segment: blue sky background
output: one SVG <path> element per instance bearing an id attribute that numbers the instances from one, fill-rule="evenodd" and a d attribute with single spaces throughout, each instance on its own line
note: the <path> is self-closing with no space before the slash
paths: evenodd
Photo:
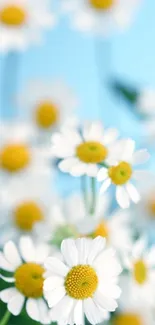
<path id="1" fill-rule="evenodd" d="M 107 89 L 105 85 L 100 83 L 100 77 L 108 77 L 107 59 L 108 60 L 109 74 L 132 84 L 136 86 L 144 86 L 149 85 L 155 87 L 155 0 L 143 0 L 135 20 L 130 29 L 111 38 L 106 45 L 104 41 L 97 42 L 95 38 L 70 29 L 69 23 L 66 19 L 60 20 L 56 28 L 44 33 L 43 45 L 31 48 L 20 56 L 20 65 L 18 89 L 19 92 L 29 80 L 37 78 L 45 79 L 52 79 L 60 77 L 71 86 L 79 99 L 78 114 L 83 118 L 101 118 L 106 126 L 115 126 L 119 128 L 121 134 L 127 136 L 132 136 L 140 146 L 143 141 L 140 123 L 134 115 L 129 111 L 126 103 L 117 98 L 111 93 Z M 0 84 L 2 81 L 2 73 L 6 58 L 0 55 Z M 155 157 L 151 159 L 150 166 L 155 172 Z M 99 55 L 99 67 L 97 67 L 96 60 L 96 50 Z M 8 76 L 11 77 L 13 71 L 8 71 Z M 109 49 L 111 53 L 109 58 Z"/>

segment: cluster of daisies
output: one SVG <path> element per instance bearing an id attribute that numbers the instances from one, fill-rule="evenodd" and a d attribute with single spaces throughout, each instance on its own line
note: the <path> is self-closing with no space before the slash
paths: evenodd
<path id="1" fill-rule="evenodd" d="M 140 0 L 127 0 L 123 1 L 119 0 L 65 0 L 58 4 L 57 1 L 41 0 L 0 0 L 0 22 L 1 36 L 0 49 L 2 52 L 6 52 L 14 50 L 25 50 L 31 44 L 40 42 L 42 30 L 46 28 L 53 28 L 56 24 L 59 18 L 64 14 L 68 16 L 71 21 L 72 26 L 82 31 L 90 32 L 104 36 L 110 35 L 108 33 L 119 28 L 124 28 L 128 26 L 136 10 Z"/>
<path id="2" fill-rule="evenodd" d="M 0 324 L 5 325 L 9 322 L 9 318 L 15 316 L 21 317 L 26 311 L 27 323 L 32 319 L 43 324 L 50 324 L 54 322 L 66 325 L 82 325 L 87 321 L 91 324 L 103 323 L 110 325 L 154 325 L 155 319 L 155 246 L 148 241 L 149 226 L 152 230 L 155 225 L 155 183 L 153 177 L 149 175 L 148 171 L 138 167 L 149 160 L 149 152 L 145 149 L 136 150 L 135 142 L 131 139 L 122 139 L 115 128 L 105 129 L 100 121 L 80 123 L 73 113 L 78 102 L 70 89 L 60 81 L 54 82 L 46 85 L 37 81 L 32 83 L 25 93 L 16 98 L 19 109 L 18 119 L 14 122 L 3 122 L 1 130 L 0 149 L 0 182 L 1 186 L 0 201 L 1 205 L 0 232 L 0 278 L 0 304 L 6 305 L 6 312 L 1 317 Z M 60 196 L 57 185 L 63 173 L 67 173 L 64 179 L 66 192 L 71 178 L 79 180 L 81 190 L 66 196 Z"/>

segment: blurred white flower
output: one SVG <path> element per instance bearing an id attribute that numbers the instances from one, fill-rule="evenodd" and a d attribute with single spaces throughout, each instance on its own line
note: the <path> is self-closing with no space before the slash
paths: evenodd
<path id="1" fill-rule="evenodd" d="M 7 183 L 7 186 L 3 186 L 3 195 L 1 199 L 1 203 L 0 234 L 0 244 L 1 246 L 10 239 L 17 241 L 22 234 L 27 234 L 34 237 L 36 240 L 35 225 L 38 223 L 45 224 L 51 215 L 51 206 L 55 204 L 56 199 L 56 195 L 52 191 L 51 180 L 48 175 L 40 175 L 36 173 L 29 173 L 22 176 L 14 178 Z M 43 233 L 40 239 L 43 240 Z"/>
<path id="2" fill-rule="evenodd" d="M 16 316 L 20 314 L 23 308 L 26 300 L 26 309 L 28 316 L 34 320 L 42 323 L 43 324 L 50 324 L 51 321 L 48 307 L 44 299 L 43 294 L 43 275 L 45 270 L 43 264 L 45 260 L 48 256 L 50 252 L 49 246 L 42 244 L 36 246 L 29 237 L 21 237 L 19 244 L 19 251 L 15 245 L 12 241 L 7 242 L 4 247 L 3 253 L 0 252 L 0 269 L 13 273 L 11 277 L 7 276 L 3 276 L 1 272 L 1 278 L 5 281 L 9 283 L 9 287 L 0 292 L 0 299 L 7 304 L 7 307 L 11 314 Z M 14 285 L 10 287 L 11 282 Z"/>
<path id="3" fill-rule="evenodd" d="M 45 268 L 47 271 L 45 274 L 46 279 L 44 283 L 44 293 L 51 311 L 52 320 L 56 320 L 58 323 L 74 325 L 75 324 L 79 325 L 84 324 L 84 313 L 91 324 L 97 324 L 108 317 L 108 312 L 113 311 L 117 308 L 117 304 L 116 299 L 119 298 L 121 291 L 117 284 L 118 280 L 118 276 L 121 272 L 121 268 L 115 255 L 114 249 L 106 249 L 106 240 L 100 237 L 98 237 L 93 240 L 82 238 L 76 240 L 70 239 L 63 240 L 61 247 L 62 257 L 60 260 L 50 256 L 45 262 Z"/>
<path id="4" fill-rule="evenodd" d="M 137 165 L 145 163 L 149 158 L 149 152 L 145 149 L 135 151 L 135 141 L 130 139 L 124 140 L 118 141 L 118 146 L 116 146 L 116 161 L 113 165 L 108 168 L 105 167 L 101 168 L 98 174 L 98 181 L 103 181 L 103 185 L 101 187 L 100 192 L 103 193 L 113 184 L 116 188 L 116 199 L 119 205 L 123 208 L 128 208 L 130 204 L 130 200 L 134 202 L 134 203 L 138 203 L 140 199 L 140 195 L 135 187 L 131 182 L 135 180 L 141 180 L 142 182 L 143 177 L 148 177 L 148 173 L 143 170 L 137 170 L 136 167 Z"/>
<path id="5" fill-rule="evenodd" d="M 60 80 L 50 81 L 52 82 L 47 81 L 45 82 L 41 80 L 36 80 L 29 82 L 26 89 L 18 96 L 17 101 L 19 108 L 19 115 L 23 115 L 30 124 L 31 125 L 35 135 L 38 133 L 46 134 L 52 131 L 56 131 L 56 128 L 61 127 L 63 122 L 68 121 L 68 126 L 76 124 L 75 119 L 71 118 L 74 116 L 74 110 L 77 106 L 77 102 L 76 98 L 71 90 L 65 83 Z"/>
<path id="6" fill-rule="evenodd" d="M 143 89 L 145 90 L 141 91 L 138 97 L 137 102 L 137 107 L 140 113 L 147 115 L 145 116 L 150 116 L 155 117 L 155 89 Z"/>
<path id="7" fill-rule="evenodd" d="M 150 307 L 154 307 L 155 295 L 155 246 L 150 247 L 152 248 L 147 249 L 147 242 L 145 237 L 141 237 L 133 246 L 131 252 L 125 256 L 124 261 L 124 266 L 129 270 L 130 274 L 128 280 L 130 291 L 129 295 L 130 295 L 132 301 L 137 305 L 139 302 L 145 306 Z"/>
<path id="8" fill-rule="evenodd" d="M 59 167 L 61 171 L 70 173 L 71 175 L 76 177 L 86 175 L 91 177 L 95 177 L 99 169 L 99 165 L 103 162 L 107 163 L 111 157 L 111 149 L 118 136 L 118 133 L 116 129 L 107 129 L 105 130 L 100 122 L 93 122 L 83 127 L 81 131 L 75 128 L 70 129 L 68 128 L 63 128 L 60 133 L 57 133 L 52 136 L 52 154 L 58 158 L 64 159 L 59 163 Z"/>
<path id="9" fill-rule="evenodd" d="M 144 133 L 148 142 L 154 146 L 155 146 L 155 115 L 151 117 L 144 122 L 143 123 Z"/>
<path id="10" fill-rule="evenodd" d="M 16 122 L 18 123 L 4 123 L 1 125 L 0 148 L 0 178 L 2 179 L 8 176 L 8 177 L 20 175 L 24 172 L 31 172 L 45 174 L 47 173 L 48 175 L 54 170 L 52 164 L 50 155 L 48 150 L 46 150 L 46 147 L 41 150 L 31 144 L 30 137 L 31 139 L 31 129 L 27 124 Z"/>
<path id="11" fill-rule="evenodd" d="M 139 190 L 141 197 L 141 201 L 134 207 L 133 208 L 132 213 L 133 221 L 134 225 L 136 225 L 139 231 L 146 229 L 147 225 L 152 225 L 150 226 L 155 227 L 155 175 L 150 175 L 153 176 L 149 178 L 143 182 L 139 184 Z"/>
<path id="12" fill-rule="evenodd" d="M 63 0 L 63 10 L 70 15 L 71 23 L 74 27 L 82 31 L 95 33 L 96 34 L 107 37 L 112 32 L 117 30 L 115 29 L 123 29 L 129 26 L 131 20 L 137 7 L 139 0 L 123 0 L 125 1 L 119 0 Z"/>
<path id="13" fill-rule="evenodd" d="M 97 221 L 91 215 L 88 219 L 88 212 L 84 201 L 82 196 L 78 193 L 75 193 L 64 199 L 59 199 L 51 206 L 50 213 L 45 221 L 36 224 L 35 229 L 35 235 L 38 239 L 43 240 L 47 242 L 50 242 L 55 245 L 60 247 L 62 240 L 68 238 L 76 238 L 83 234 L 85 235 L 93 231 L 97 225 Z M 105 195 L 104 198 L 99 197 L 95 210 L 97 215 L 105 215 L 109 205 L 110 201 L 109 196 Z M 79 209 L 74 209 L 76 205 Z M 88 206 L 90 206 L 89 203 L 88 201 Z"/>
<path id="14" fill-rule="evenodd" d="M 119 284 L 122 290 L 122 292 L 119 303 L 119 309 L 113 321 L 113 325 L 154 325 L 153 310 L 152 308 L 148 308 L 140 299 L 135 303 L 135 300 L 132 300 L 132 298 L 130 294 L 131 292 L 130 288 L 131 284 L 129 280 L 128 275 L 123 275 Z"/>
<path id="15" fill-rule="evenodd" d="M 55 19 L 54 15 L 50 11 L 50 4 L 49 0 L 0 0 L 0 24 L 1 34 L 0 51 L 5 52 L 16 50 L 25 50 L 32 43 L 40 41 L 41 32 L 45 28 L 53 26 L 55 23 Z"/>

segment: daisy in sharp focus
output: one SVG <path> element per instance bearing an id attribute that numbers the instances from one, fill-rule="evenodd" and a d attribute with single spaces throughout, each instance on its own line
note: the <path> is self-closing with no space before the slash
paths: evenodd
<path id="1" fill-rule="evenodd" d="M 132 301 L 136 304 L 140 303 L 149 308 L 154 306 L 155 296 L 155 246 L 150 247 L 152 248 L 147 249 L 147 242 L 145 237 L 142 237 L 138 240 L 137 240 L 130 252 L 124 256 L 124 266 L 130 273 L 128 280 L 130 291 L 129 293 Z"/>
<path id="2" fill-rule="evenodd" d="M 5 244 L 4 248 L 3 253 L 0 253 L 0 268 L 5 271 L 12 273 L 11 277 L 0 275 L 3 280 L 14 286 L 10 287 L 1 291 L 0 294 L 0 298 L 3 302 L 7 304 L 7 307 L 11 314 L 16 316 L 20 314 L 25 305 L 28 316 L 34 320 L 39 322 L 43 324 L 50 324 L 51 321 L 48 307 L 44 299 L 43 290 L 43 285 L 44 277 L 43 277 L 45 270 L 43 264 L 45 260 L 49 254 L 49 246 L 42 244 L 35 246 L 29 237 L 21 237 L 19 244 L 19 251 L 16 247 L 12 240 Z"/>
<path id="3" fill-rule="evenodd" d="M 55 22 L 54 15 L 50 11 L 50 4 L 49 0 L 0 0 L 0 24 L 1 34 L 0 51 L 5 52 L 15 50 L 19 51 L 20 50 L 25 50 L 31 43 L 39 42 L 42 29 L 53 26 Z"/>
<path id="4" fill-rule="evenodd" d="M 41 150 L 31 144 L 31 129 L 26 124 L 22 123 L 21 124 L 17 122 L 18 123 L 3 123 L 1 126 L 0 135 L 0 178 L 2 178 L 20 175 L 24 172 L 46 173 L 50 174 L 53 170 L 51 161 L 51 157 L 49 157 L 49 152 L 45 149 Z"/>
<path id="5" fill-rule="evenodd" d="M 55 157 L 63 159 L 59 164 L 59 167 L 61 171 L 70 173 L 73 176 L 81 176 L 86 175 L 91 177 L 95 177 L 99 169 L 99 165 L 102 163 L 107 163 L 111 160 L 112 148 L 118 136 L 118 133 L 116 129 L 107 129 L 105 130 L 100 122 L 93 122 L 83 127 L 81 131 L 77 128 L 63 128 L 60 133 L 54 134 L 51 139 L 52 141 L 52 148 L 51 152 Z"/>
<path id="6" fill-rule="evenodd" d="M 114 249 L 106 249 L 105 245 L 106 243 L 105 239 L 98 237 L 93 240 L 82 238 L 76 240 L 68 239 L 64 240 L 61 245 L 62 259 L 57 259 L 53 257 L 49 257 L 45 262 L 46 274 L 45 272 L 44 291 L 45 297 L 51 310 L 51 315 L 52 319 L 65 325 L 69 324 L 71 325 L 75 324 L 79 325 L 84 324 L 84 313 L 91 324 L 97 324 L 107 318 L 109 311 L 114 311 L 117 307 L 116 299 L 118 299 L 120 295 L 120 289 L 117 284 L 118 282 L 118 277 L 121 271 L 121 268 L 115 255 Z"/>
<path id="7" fill-rule="evenodd" d="M 1 246 L 5 243 L 10 239 L 17 241 L 21 235 L 26 234 L 36 239 L 35 225 L 40 223 L 43 228 L 51 216 L 52 219 L 51 211 L 51 207 L 56 204 L 57 200 L 57 195 L 53 193 L 51 186 L 51 178 L 47 175 L 40 175 L 36 173 L 29 173 L 22 176 L 14 178 L 7 183 L 7 187 L 3 185 L 3 195 L 1 199 L 1 203 L 0 234 L 0 244 Z M 40 240 L 43 241 L 43 233 Z"/>
<path id="8" fill-rule="evenodd" d="M 22 113 L 32 126 L 35 137 L 39 135 L 43 137 L 51 135 L 51 132 L 54 131 L 63 124 L 65 120 L 67 120 L 73 116 L 73 112 L 77 105 L 77 101 L 73 93 L 69 87 L 64 83 L 60 80 L 50 81 L 45 82 L 41 80 L 36 80 L 29 82 L 26 88 L 18 97 L 19 114 L 21 117 Z"/>
<path id="9" fill-rule="evenodd" d="M 140 195 L 133 183 L 134 180 L 141 180 L 149 176 L 148 172 L 144 170 L 137 170 L 136 167 L 137 165 L 145 163 L 149 158 L 149 152 L 145 149 L 135 151 L 135 142 L 131 138 L 126 140 L 122 140 L 118 142 L 118 147 L 116 146 L 115 150 L 116 156 L 115 163 L 109 166 L 109 168 L 102 167 L 98 174 L 98 181 L 104 181 L 99 192 L 103 193 L 113 184 L 116 188 L 116 198 L 119 205 L 123 208 L 128 208 L 130 204 L 130 200 L 134 202 L 134 203 L 138 203 L 140 199 Z"/>
<path id="10" fill-rule="evenodd" d="M 132 299 L 131 295 L 130 294 L 130 285 L 128 277 L 128 275 L 125 275 L 121 276 L 120 286 L 122 290 L 122 292 L 119 303 L 119 308 L 114 316 L 112 324 L 115 325 L 154 325 L 153 309 L 149 308 L 143 303 L 139 300 L 136 304 Z"/>
<path id="11" fill-rule="evenodd" d="M 139 0 L 123 0 L 125 1 L 117 0 L 64 0 L 63 7 L 64 11 L 69 13 L 71 16 L 71 22 L 74 27 L 82 31 L 91 32 L 103 36 L 107 37 L 111 32 L 117 29 L 123 29 L 128 26 L 137 7 Z"/>

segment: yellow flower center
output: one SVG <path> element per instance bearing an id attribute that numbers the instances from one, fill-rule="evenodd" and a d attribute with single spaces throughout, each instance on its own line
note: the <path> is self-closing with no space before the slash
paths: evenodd
<path id="1" fill-rule="evenodd" d="M 133 270 L 134 277 L 137 283 L 141 285 L 142 285 L 146 282 L 147 278 L 147 268 L 143 260 L 141 260 L 137 261 L 134 265 L 134 272 Z"/>
<path id="2" fill-rule="evenodd" d="M 97 227 L 94 233 L 93 232 L 93 237 L 101 236 L 106 238 L 107 240 L 108 238 L 109 232 L 108 227 L 105 221 L 102 221 Z"/>
<path id="3" fill-rule="evenodd" d="M 35 223 L 43 220 L 44 218 L 43 213 L 39 206 L 34 202 L 28 201 L 29 202 L 25 202 L 16 207 L 14 214 L 15 222 L 18 227 L 19 228 L 24 231 L 30 231 L 32 230 Z"/>
<path id="4" fill-rule="evenodd" d="M 107 155 L 108 155 L 108 151 L 106 147 L 104 147 L 101 143 L 97 142 L 89 141 L 91 142 L 85 142 L 79 145 L 76 150 L 77 157 L 83 162 L 88 163 L 99 163 L 106 159 Z"/>
<path id="5" fill-rule="evenodd" d="M 15 172 L 20 170 L 24 168 L 29 164 L 30 160 L 30 154 L 29 150 L 25 145 L 19 144 L 12 144 L 5 146 L 2 150 L 0 154 L 0 164 L 2 168 L 10 172 Z"/>
<path id="6" fill-rule="evenodd" d="M 39 127 L 43 128 L 44 129 L 48 128 L 54 125 L 58 121 L 59 115 L 59 111 L 56 105 L 52 103 L 47 101 L 48 102 L 44 102 L 39 105 L 36 110 L 36 121 Z"/>
<path id="7" fill-rule="evenodd" d="M 139 317 L 140 316 L 134 315 L 136 314 L 124 313 L 126 314 L 121 314 L 117 316 L 116 317 L 113 324 L 116 325 L 142 325 L 141 321 Z"/>
<path id="8" fill-rule="evenodd" d="M 91 6 L 97 10 L 102 11 L 110 9 L 113 5 L 114 1 L 115 0 L 89 0 L 89 1 L 91 5 Z"/>
<path id="9" fill-rule="evenodd" d="M 81 300 L 86 299 L 93 296 L 97 288 L 98 283 L 98 279 L 97 275 L 95 271 L 91 266 L 87 265 L 77 265 L 79 266 L 75 266 L 70 270 L 65 279 L 65 286 L 67 294 L 71 297 L 75 299 L 79 299 Z"/>
<path id="10" fill-rule="evenodd" d="M 15 285 L 16 287 L 25 297 L 30 298 L 38 298 L 42 297 L 43 293 L 43 283 L 44 279 L 43 278 L 43 274 L 45 271 L 43 267 L 38 264 L 34 263 L 25 263 L 18 267 L 16 271 L 14 276 L 15 278 Z"/>
<path id="11" fill-rule="evenodd" d="M 4 24 L 10 26 L 16 27 L 20 26 L 24 24 L 26 20 L 26 15 L 25 11 L 21 7 L 14 5 L 9 5 L 5 7 L 0 11 L 0 21 Z"/>
<path id="12" fill-rule="evenodd" d="M 121 162 L 116 166 L 114 166 L 110 167 L 108 172 L 109 176 L 111 179 L 113 183 L 113 184 L 118 185 L 122 185 L 128 182 L 132 175 L 132 168 L 130 164 L 126 162 Z"/>
<path id="13" fill-rule="evenodd" d="M 155 198 L 152 198 L 149 202 L 148 206 L 149 210 L 150 213 L 153 218 L 155 218 Z"/>

